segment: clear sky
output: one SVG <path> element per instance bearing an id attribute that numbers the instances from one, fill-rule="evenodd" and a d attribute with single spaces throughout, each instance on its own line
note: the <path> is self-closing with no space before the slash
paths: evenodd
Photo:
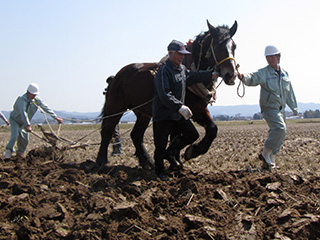
<path id="1" fill-rule="evenodd" d="M 93 112 L 100 111 L 104 100 L 102 93 L 106 86 L 105 79 L 110 75 L 114 75 L 125 65 L 135 62 L 156 62 L 166 54 L 166 47 L 171 40 L 175 39 L 186 42 L 201 32 L 207 30 L 206 19 L 214 26 L 225 24 L 231 26 L 237 20 L 239 29 L 233 38 L 237 45 L 235 58 L 240 65 L 240 72 L 252 72 L 267 65 L 264 55 L 265 45 L 276 45 L 282 53 L 281 64 L 289 73 L 298 102 L 311 102 L 320 103 L 320 79 L 319 72 L 320 35 L 319 18 L 320 0 L 270 0 L 266 1 L 250 0 L 223 0 L 219 1 L 209 0 L 185 1 L 165 0 L 160 1 L 140 0 L 59 0 L 0 0 L 0 70 L 1 92 L 0 110 L 11 110 L 14 102 L 18 96 L 24 93 L 29 83 L 35 82 L 40 85 L 40 96 L 52 109 L 82 112 Z M 236 93 L 237 86 L 227 86 L 223 84 L 218 88 L 216 105 L 258 104 L 260 87 L 246 87 L 246 94 L 244 98 L 239 98 Z"/>

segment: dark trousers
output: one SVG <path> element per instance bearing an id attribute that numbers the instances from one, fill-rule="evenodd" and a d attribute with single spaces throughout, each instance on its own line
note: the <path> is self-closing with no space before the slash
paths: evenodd
<path id="1" fill-rule="evenodd" d="M 153 123 L 153 129 L 155 149 L 154 155 L 155 163 L 155 171 L 157 175 L 165 171 L 164 164 L 164 159 L 166 155 L 166 151 L 168 140 L 169 135 L 175 136 L 171 143 L 169 147 L 173 150 L 180 150 L 197 140 L 199 136 L 198 132 L 190 120 L 182 119 L 178 121 L 170 120 L 166 120 Z"/>

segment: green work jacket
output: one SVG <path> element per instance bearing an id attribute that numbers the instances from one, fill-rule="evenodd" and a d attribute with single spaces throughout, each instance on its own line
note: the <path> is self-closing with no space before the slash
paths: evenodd
<path id="1" fill-rule="evenodd" d="M 21 125 L 27 126 L 30 125 L 30 121 L 36 112 L 38 108 L 39 107 L 48 114 L 55 119 L 57 118 L 57 115 L 38 97 L 37 96 L 32 100 L 28 97 L 27 93 L 26 93 L 21 96 L 19 96 L 14 104 L 13 109 L 13 110 L 10 114 L 10 118 L 12 119 Z"/>
<path id="2" fill-rule="evenodd" d="M 260 98 L 260 107 L 262 112 L 268 111 L 270 109 L 282 110 L 284 111 L 286 104 L 290 107 L 294 114 L 298 114 L 297 102 L 295 96 L 289 77 L 288 73 L 282 68 L 280 68 L 280 74 L 277 73 L 270 65 L 260 69 L 256 72 L 244 74 L 242 81 L 248 86 L 254 86 L 261 85 Z"/>

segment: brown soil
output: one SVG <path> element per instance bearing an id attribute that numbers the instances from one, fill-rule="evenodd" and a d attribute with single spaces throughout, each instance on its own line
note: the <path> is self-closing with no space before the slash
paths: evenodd
<path id="1" fill-rule="evenodd" d="M 86 149 L 69 150 L 61 153 L 53 152 L 51 147 L 33 136 L 30 137 L 29 153 L 25 159 L 14 158 L 10 161 L 0 160 L 0 239 L 210 239 L 320 239 L 320 123 L 289 124 L 287 138 L 277 160 L 281 170 L 262 171 L 260 167 L 261 163 L 257 158 L 267 133 L 267 125 L 219 126 L 219 134 L 208 153 L 185 163 L 183 171 L 171 175 L 168 182 L 159 182 L 152 171 L 145 170 L 137 166 L 138 162 L 133 156 L 134 150 L 125 130 L 122 130 L 124 140 L 123 155 L 111 158 L 108 166 L 98 169 L 93 162 L 97 153 L 98 146 L 91 146 Z M 78 130 L 70 131 L 62 130 L 61 135 L 67 138 L 77 139 L 89 132 Z M 10 135 L 7 128 L 0 128 L 1 153 Z M 148 128 L 145 141 L 149 154 L 153 154 L 152 130 Z M 91 142 L 99 141 L 99 132 L 89 136 Z"/>

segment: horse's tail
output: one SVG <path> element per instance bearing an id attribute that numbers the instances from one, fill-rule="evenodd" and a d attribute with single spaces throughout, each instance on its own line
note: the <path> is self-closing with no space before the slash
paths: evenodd
<path id="1" fill-rule="evenodd" d="M 106 115 L 106 109 L 107 99 L 108 91 L 112 82 L 115 77 L 115 76 L 112 75 L 110 76 L 106 79 L 107 86 L 104 91 L 103 93 L 105 96 L 105 100 L 104 105 L 99 116 L 101 118 L 105 117 Z"/>

